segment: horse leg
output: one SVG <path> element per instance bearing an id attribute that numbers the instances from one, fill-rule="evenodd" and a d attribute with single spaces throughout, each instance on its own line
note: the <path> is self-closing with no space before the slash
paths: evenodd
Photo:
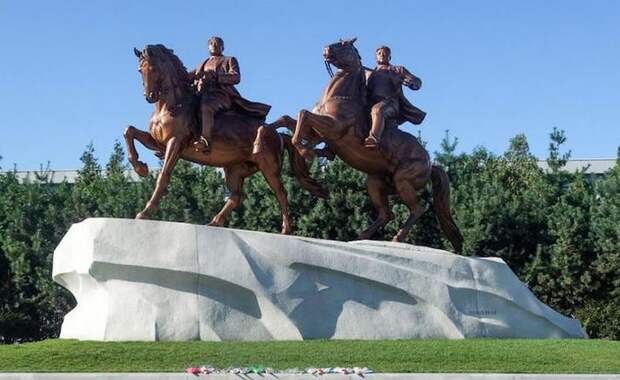
<path id="1" fill-rule="evenodd" d="M 139 156 L 135 147 L 134 140 L 137 140 L 150 150 L 160 151 L 162 147 L 153 138 L 149 133 L 138 129 L 132 126 L 128 126 L 124 132 L 124 136 L 128 150 L 128 160 L 132 165 L 137 174 L 144 177 L 144 176 L 148 175 L 148 166 L 143 162 L 138 160 Z"/>
<path id="2" fill-rule="evenodd" d="M 287 115 L 283 115 L 278 119 L 274 122 L 266 125 L 268 127 L 276 128 L 284 127 L 294 133 L 297 125 L 297 120 L 292 118 Z M 304 134 L 300 137 L 305 140 L 309 141 L 312 145 L 316 145 L 323 142 L 321 137 L 315 131 L 311 130 L 305 130 Z"/>
<path id="3" fill-rule="evenodd" d="M 294 133 L 297 122 L 298 121 L 287 115 L 283 115 L 275 121 L 271 123 L 267 123 L 263 125 L 258 128 L 255 140 L 253 146 L 253 155 L 259 155 L 265 150 L 264 143 L 265 145 L 264 139 L 268 129 L 273 129 L 274 131 L 282 127 L 286 128 Z M 305 139 L 309 139 L 306 135 L 301 137 Z M 318 135 L 314 137 L 318 138 Z"/>
<path id="4" fill-rule="evenodd" d="M 367 189 L 371 202 L 377 213 L 377 218 L 366 230 L 359 235 L 358 239 L 361 240 L 370 239 L 377 231 L 388 223 L 394 217 L 389 207 L 388 195 L 389 187 L 384 178 L 379 176 L 368 175 L 367 180 Z"/>
<path id="5" fill-rule="evenodd" d="M 312 151 L 304 147 L 301 142 L 302 138 L 306 133 L 306 129 L 308 129 L 308 123 L 305 123 L 305 119 L 310 112 L 306 110 L 301 110 L 299 112 L 294 134 L 292 138 L 292 142 L 293 146 L 297 149 L 301 156 L 307 159 L 311 159 L 315 156 Z"/>
<path id="6" fill-rule="evenodd" d="M 155 189 L 145 207 L 136 217 L 138 219 L 144 219 L 151 215 L 159 209 L 159 203 L 163 194 L 169 183 L 170 177 L 174 167 L 180 156 L 182 149 L 182 145 L 181 140 L 176 137 L 172 137 L 167 142 L 165 151 L 164 164 L 157 178 Z"/>
<path id="7" fill-rule="evenodd" d="M 273 123 L 265 124 L 265 127 L 273 128 L 275 129 L 283 127 L 295 133 L 297 122 L 298 121 L 287 115 L 283 115 L 275 121 Z M 301 138 L 308 141 L 312 146 L 316 146 L 322 142 L 324 142 L 321 136 L 317 134 L 314 130 L 310 129 L 306 129 L 301 136 Z M 314 149 L 315 155 L 319 157 L 325 157 L 330 161 L 335 158 L 335 154 L 327 145 L 322 149 Z M 255 147 L 258 140 L 258 136 L 255 142 Z"/>
<path id="8" fill-rule="evenodd" d="M 315 155 L 314 151 L 303 146 L 301 142 L 303 136 L 308 136 L 313 132 L 324 136 L 323 130 L 327 133 L 330 129 L 340 129 L 340 123 L 335 119 L 329 116 L 315 114 L 306 110 L 301 110 L 298 114 L 297 122 L 294 134 L 292 140 L 293 144 L 301 155 L 306 159 L 312 159 Z"/>
<path id="9" fill-rule="evenodd" d="M 267 126 L 262 126 L 258 127 L 253 145 L 252 155 L 258 157 L 262 154 L 265 148 L 264 147 L 264 141 L 263 141 Z"/>
<path id="10" fill-rule="evenodd" d="M 212 220 L 209 224 L 211 226 L 222 226 L 229 215 L 241 202 L 243 197 L 242 189 L 245 177 L 253 173 L 246 166 L 240 165 L 236 165 L 234 166 L 224 168 L 226 185 L 230 193 L 230 195 L 225 204 L 218 214 L 214 216 Z"/>
<path id="11" fill-rule="evenodd" d="M 428 175 L 422 178 L 417 176 L 418 173 L 424 173 L 424 171 L 416 170 L 417 165 L 413 164 L 399 170 L 397 170 L 394 176 L 394 182 L 396 190 L 402 201 L 408 208 L 410 213 L 406 221 L 393 238 L 393 241 L 400 242 L 404 241 L 413 226 L 424 212 L 424 208 L 419 203 L 419 198 L 417 193 L 417 189 L 422 187 L 428 179 Z"/>
<path id="12" fill-rule="evenodd" d="M 291 234 L 291 227 L 289 217 L 289 205 L 286 192 L 281 180 L 280 172 L 280 168 L 275 166 L 270 165 L 267 168 L 261 169 L 262 173 L 268 184 L 274 193 L 279 204 L 279 206 L 282 216 L 282 225 L 281 234 Z"/>
<path id="13" fill-rule="evenodd" d="M 288 129 L 293 132 L 295 131 L 295 128 L 297 121 L 289 116 L 290 115 L 283 115 L 275 121 L 271 123 L 265 124 L 265 126 L 270 127 L 275 129 L 279 128 L 284 127 Z"/>
<path id="14" fill-rule="evenodd" d="M 282 217 L 282 225 L 281 234 L 290 234 L 291 228 L 289 217 L 289 205 L 287 195 L 281 180 L 281 171 L 282 165 L 280 144 L 279 144 L 275 146 L 272 145 L 265 155 L 262 157 L 263 159 L 257 162 L 258 167 L 270 187 L 274 193 L 278 202 Z M 280 143 L 282 143 L 283 136 L 277 136 Z M 276 130 L 271 130 L 277 134 Z"/>

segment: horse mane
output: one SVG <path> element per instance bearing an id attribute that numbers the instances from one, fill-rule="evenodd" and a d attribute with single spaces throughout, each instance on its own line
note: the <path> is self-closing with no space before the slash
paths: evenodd
<path id="1" fill-rule="evenodd" d="M 360 94 L 362 103 L 363 115 L 355 125 L 354 130 L 355 135 L 362 139 L 367 136 L 370 129 L 371 120 L 370 115 L 370 106 L 367 98 L 368 90 L 366 84 L 365 68 L 362 63 L 362 58 L 357 48 L 352 44 L 350 44 L 353 50 L 357 57 L 359 65 L 360 71 L 358 75 L 361 76 L 360 89 Z"/>
<path id="2" fill-rule="evenodd" d="M 362 58 L 360 54 L 359 53 L 358 49 L 353 45 L 352 44 L 353 49 L 357 55 L 360 66 L 364 66 L 362 64 Z"/>
<path id="3" fill-rule="evenodd" d="M 158 61 L 161 68 L 170 72 L 166 72 L 167 75 L 171 75 L 175 80 L 189 89 L 191 82 L 186 68 L 180 59 L 175 55 L 173 50 L 166 47 L 162 44 L 157 44 L 155 45 L 147 45 L 144 51 L 148 59 Z"/>

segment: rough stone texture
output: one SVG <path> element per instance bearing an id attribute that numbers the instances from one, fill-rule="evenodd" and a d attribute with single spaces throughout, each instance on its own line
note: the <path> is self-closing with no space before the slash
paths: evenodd
<path id="1" fill-rule="evenodd" d="M 170 222 L 96 218 L 73 225 L 54 252 L 53 279 L 73 293 L 78 302 L 77 307 L 65 316 L 60 337 L 93 340 L 294 340 L 318 338 L 349 339 L 443 338 L 493 337 L 520 338 L 575 338 L 586 337 L 578 321 L 561 315 L 539 301 L 500 259 L 463 257 L 445 251 L 405 244 L 373 241 L 341 242 Z"/>

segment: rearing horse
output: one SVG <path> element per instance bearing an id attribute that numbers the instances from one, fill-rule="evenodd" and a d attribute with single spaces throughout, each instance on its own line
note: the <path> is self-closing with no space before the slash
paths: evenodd
<path id="1" fill-rule="evenodd" d="M 279 134 L 272 129 L 262 128 L 260 153 L 253 153 L 253 144 L 262 120 L 233 113 L 224 113 L 216 117 L 213 138 L 213 149 L 207 154 L 195 151 L 191 143 L 198 137 L 197 106 L 187 71 L 174 52 L 162 45 L 147 45 L 143 51 L 133 50 L 139 61 L 139 70 L 142 75 L 145 99 L 154 105 L 155 109 L 149 122 L 148 133 L 129 125 L 124 134 L 128 149 L 128 160 L 139 175 L 144 176 L 148 174 L 148 166 L 139 160 L 134 144 L 135 138 L 165 160 L 158 175 L 154 191 L 145 207 L 135 218 L 141 219 L 148 217 L 158 210 L 159 202 L 168 184 L 173 169 L 179 158 L 204 165 L 223 167 L 226 185 L 230 191 L 230 196 L 221 210 L 212 220 L 210 225 L 222 226 L 227 217 L 242 200 L 242 186 L 246 177 L 260 170 L 275 194 L 282 214 L 282 233 L 287 234 L 291 232 L 288 210 L 288 199 L 281 180 L 282 158 L 284 150 L 288 151 L 292 172 L 303 188 L 318 197 L 327 197 L 327 192 L 319 183 L 310 177 L 305 161 L 293 147 L 289 136 Z"/>
<path id="2" fill-rule="evenodd" d="M 450 213 L 449 202 L 449 183 L 447 173 L 439 166 L 433 165 L 427 152 L 415 137 L 394 127 L 385 129 L 380 149 L 369 149 L 363 146 L 363 137 L 368 135 L 369 126 L 368 109 L 366 102 L 365 71 L 353 39 L 338 42 L 325 47 L 323 53 L 327 65 L 332 64 L 338 69 L 325 88 L 319 103 L 313 112 L 303 110 L 299 111 L 297 121 L 286 115 L 268 126 L 273 127 L 286 127 L 294 131 L 292 143 L 305 158 L 313 158 L 314 152 L 301 144 L 303 138 L 315 144 L 323 140 L 335 154 L 351 166 L 367 174 L 367 189 L 371 202 L 377 213 L 377 219 L 360 235 L 360 239 L 368 239 L 393 218 L 388 201 L 388 195 L 397 193 L 410 212 L 408 218 L 392 240 L 403 241 L 424 210 L 419 203 L 418 192 L 431 180 L 434 210 L 442 230 L 458 254 L 462 251 L 463 238 Z"/>

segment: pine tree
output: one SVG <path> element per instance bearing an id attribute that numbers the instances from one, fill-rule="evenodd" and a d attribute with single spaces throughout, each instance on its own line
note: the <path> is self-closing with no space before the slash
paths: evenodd
<path id="1" fill-rule="evenodd" d="M 69 296 L 51 281 L 52 253 L 65 231 L 59 233 L 60 227 L 65 221 L 61 205 L 67 202 L 69 194 L 65 185 L 57 187 L 47 182 L 28 182 L 20 184 L 13 172 L 0 177 L 0 251 L 1 255 L 0 286 L 0 342 L 16 342 L 43 339 L 57 333 L 60 326 L 60 316 L 67 312 L 71 302 Z"/>
<path id="2" fill-rule="evenodd" d="M 592 215 L 590 238 L 597 254 L 593 265 L 597 279 L 601 284 L 602 294 L 609 294 L 610 298 L 620 301 L 620 149 L 619 147 L 616 165 L 609 171 L 604 179 L 596 182 L 594 200 L 591 211 Z"/>
<path id="3" fill-rule="evenodd" d="M 89 217 L 103 216 L 99 206 L 99 201 L 104 195 L 104 189 L 101 168 L 95 155 L 94 145 L 90 142 L 87 146 L 80 159 L 83 165 L 78 172 L 78 176 L 75 182 L 71 201 L 66 205 L 72 212 L 72 221 L 77 222 Z"/>
<path id="4" fill-rule="evenodd" d="M 565 130 L 558 130 L 555 126 L 550 135 L 551 141 L 549 145 L 549 157 L 547 158 L 547 162 L 552 173 L 556 173 L 564 166 L 565 166 L 571 155 L 571 151 L 560 154 L 560 146 L 566 142 Z"/>
<path id="5" fill-rule="evenodd" d="M 136 202 L 137 196 L 137 186 L 128 177 L 128 165 L 125 159 L 125 154 L 122 146 L 117 139 L 114 144 L 112 153 L 106 165 L 105 175 L 102 179 L 102 188 L 101 197 L 97 201 L 101 216 L 123 218 L 133 218 L 141 208 Z"/>
<path id="6" fill-rule="evenodd" d="M 449 130 L 446 130 L 444 137 L 440 143 L 441 150 L 434 152 L 435 158 L 435 162 L 440 165 L 449 173 L 452 165 L 457 158 L 455 154 L 458 143 L 458 138 L 450 139 Z"/>
<path id="7" fill-rule="evenodd" d="M 302 215 L 299 221 L 299 235 L 343 241 L 355 240 L 359 234 L 370 224 L 371 218 L 374 214 L 366 193 L 365 178 L 364 174 L 352 168 L 338 158 L 324 167 L 324 172 L 320 180 L 327 186 L 330 196 L 326 199 L 317 199 L 314 207 L 306 215 Z"/>
<path id="8" fill-rule="evenodd" d="M 192 193 L 196 200 L 196 205 L 198 210 L 197 217 L 197 223 L 204 224 L 209 223 L 212 219 L 221 209 L 225 202 L 225 186 L 222 172 L 212 167 L 207 166 L 203 166 L 198 169 L 198 181 L 192 184 Z"/>
<path id="9" fill-rule="evenodd" d="M 203 224 L 206 221 L 202 219 L 198 207 L 197 201 L 191 188 L 199 181 L 199 173 L 196 167 L 188 161 L 183 160 L 179 160 L 173 170 L 168 186 L 165 190 L 160 203 L 160 210 L 153 218 L 161 220 Z"/>
<path id="10" fill-rule="evenodd" d="M 590 268 L 594 257 L 589 238 L 590 218 L 589 210 L 593 197 L 592 187 L 586 180 L 584 176 L 578 173 L 568 185 L 565 191 L 555 203 L 549 205 L 547 218 L 548 222 L 547 226 L 549 242 L 540 248 L 535 265 L 526 266 L 526 280 L 535 293 L 539 295 L 544 302 L 561 311 L 573 314 L 578 307 L 582 306 L 596 289 Z"/>

